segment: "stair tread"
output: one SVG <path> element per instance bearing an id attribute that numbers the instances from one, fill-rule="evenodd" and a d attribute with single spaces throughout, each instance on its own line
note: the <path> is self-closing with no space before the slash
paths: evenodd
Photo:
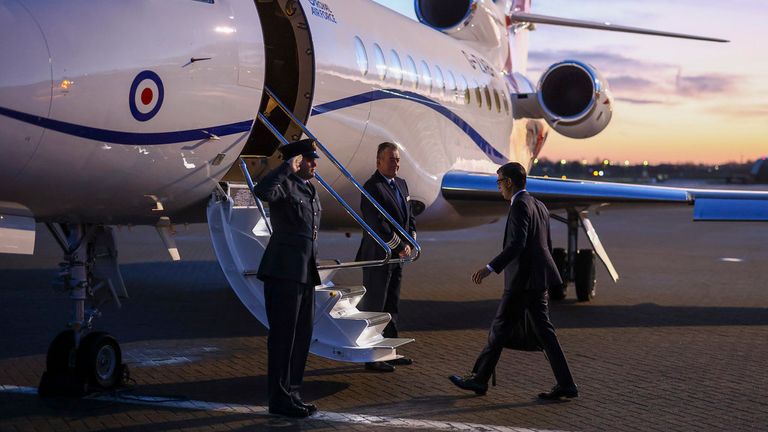
<path id="1" fill-rule="evenodd" d="M 337 319 L 361 320 L 374 320 L 383 318 L 384 316 L 389 317 L 390 315 L 385 312 L 357 312 L 340 317 Z"/>
<path id="2" fill-rule="evenodd" d="M 415 341 L 415 339 L 409 338 L 385 338 L 381 340 L 366 346 L 369 347 L 396 348 L 411 342 Z"/>
<path id="3" fill-rule="evenodd" d="M 354 295 L 361 294 L 365 293 L 365 288 L 362 286 L 354 286 L 350 285 L 348 286 L 340 286 L 336 285 L 338 286 L 326 287 L 317 289 L 317 291 L 326 292 L 339 292 L 342 297 L 349 297 Z"/>

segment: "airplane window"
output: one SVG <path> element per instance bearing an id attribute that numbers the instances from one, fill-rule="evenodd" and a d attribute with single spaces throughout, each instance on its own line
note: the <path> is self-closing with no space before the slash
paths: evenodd
<path id="1" fill-rule="evenodd" d="M 491 95 L 489 90 L 487 86 L 484 86 L 483 88 L 485 95 L 486 103 L 489 111 L 490 110 L 492 109 L 491 99 Z"/>
<path id="2" fill-rule="evenodd" d="M 431 93 L 432 89 L 432 79 L 430 70 L 428 64 L 424 61 L 421 62 L 422 76 L 421 81 L 424 87 L 427 92 Z"/>
<path id="3" fill-rule="evenodd" d="M 403 72 L 401 62 L 399 56 L 395 50 L 391 50 L 391 54 L 390 56 L 391 62 L 390 69 L 391 75 L 394 81 L 398 84 L 402 84 L 403 80 Z"/>
<path id="4" fill-rule="evenodd" d="M 377 70 L 379 79 L 384 80 L 386 79 L 387 72 L 387 68 L 385 58 L 383 52 L 381 48 L 378 44 L 374 43 L 373 46 L 376 69 Z"/>
<path id="5" fill-rule="evenodd" d="M 444 89 L 445 91 L 443 76 L 442 72 L 439 66 L 435 65 L 434 68 L 435 71 L 434 76 L 434 88 L 440 95 L 444 95 Z"/>
<path id="6" fill-rule="evenodd" d="M 499 96 L 498 92 L 494 87 L 493 91 L 495 106 L 497 110 L 497 112 L 501 113 L 501 105 Z"/>
<path id="7" fill-rule="evenodd" d="M 406 58 L 406 67 L 404 72 L 406 76 L 407 81 L 413 89 L 418 88 L 419 78 L 418 72 L 414 60 L 409 54 Z"/>
<path id="8" fill-rule="evenodd" d="M 358 68 L 362 76 L 366 75 L 368 71 L 368 62 L 367 53 L 365 49 L 364 45 L 362 41 L 359 37 L 355 36 L 354 39 L 356 58 Z"/>
<path id="9" fill-rule="evenodd" d="M 457 87 L 456 82 L 454 76 L 451 71 L 446 71 L 446 80 L 445 84 L 446 90 L 449 94 L 449 98 L 453 101 L 456 99 L 457 91 Z"/>
<path id="10" fill-rule="evenodd" d="M 509 104 L 507 99 L 507 94 L 505 91 L 502 96 L 504 97 L 502 99 L 505 111 L 506 114 L 509 115 Z"/>
<path id="11" fill-rule="evenodd" d="M 478 84 L 476 81 L 472 83 L 474 83 L 475 97 L 477 101 L 478 107 L 482 107 L 482 97 L 480 89 Z"/>
<path id="12" fill-rule="evenodd" d="M 460 77 L 460 88 L 463 92 L 464 104 L 467 105 L 470 103 L 470 95 L 469 86 L 466 79 L 462 74 Z"/>

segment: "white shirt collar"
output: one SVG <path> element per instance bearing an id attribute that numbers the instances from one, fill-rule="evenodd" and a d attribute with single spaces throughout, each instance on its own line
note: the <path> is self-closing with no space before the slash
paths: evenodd
<path id="1" fill-rule="evenodd" d="M 515 199 L 520 193 L 525 192 L 526 192 L 526 189 L 521 189 L 521 190 L 514 194 L 511 198 L 510 206 L 511 205 L 514 203 Z"/>

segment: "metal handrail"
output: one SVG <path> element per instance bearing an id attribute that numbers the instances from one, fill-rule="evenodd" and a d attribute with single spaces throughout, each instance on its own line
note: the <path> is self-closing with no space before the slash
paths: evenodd
<path id="1" fill-rule="evenodd" d="M 274 100 L 281 109 L 295 124 L 299 126 L 306 135 L 315 142 L 320 150 L 326 155 L 328 159 L 361 193 L 377 210 L 413 247 L 413 255 L 405 258 L 399 258 L 392 260 L 392 250 L 380 237 L 318 173 L 314 174 L 318 181 L 345 209 L 356 221 L 385 251 L 385 257 L 380 260 L 346 262 L 327 266 L 318 266 L 318 269 L 329 269 L 380 266 L 391 262 L 398 263 L 412 262 L 418 259 L 421 253 L 421 247 L 412 236 L 395 221 L 367 191 L 363 188 L 349 172 L 332 154 L 280 100 L 269 88 L 264 87 L 264 91 Z M 259 112 L 257 117 L 283 145 L 290 143 L 271 123 L 263 113 Z M 246 169 L 246 177 L 250 178 Z M 257 203 L 260 200 L 256 197 Z"/>
<path id="2" fill-rule="evenodd" d="M 367 223 L 347 204 L 318 173 L 315 173 L 315 177 L 322 186 L 342 205 L 349 215 L 353 217 L 360 226 L 369 233 L 374 239 L 386 252 L 383 260 L 338 263 L 333 265 L 318 266 L 318 270 L 374 266 L 385 265 L 391 260 L 392 254 L 392 250 L 375 231 L 373 231 Z M 284 145 L 290 142 L 281 134 L 277 130 L 261 112 L 258 115 L 262 122 Z M 254 194 L 254 197 L 258 203 L 261 200 Z M 250 175 L 245 176 L 250 178 Z"/>
<path id="3" fill-rule="evenodd" d="M 240 156 L 240 164 L 239 164 L 249 188 L 254 197 L 257 206 L 264 220 L 270 236 L 273 232 L 270 221 L 267 217 L 263 204 L 254 194 L 254 189 L 255 185 L 252 179 L 248 170 L 247 165 L 244 159 Z"/>

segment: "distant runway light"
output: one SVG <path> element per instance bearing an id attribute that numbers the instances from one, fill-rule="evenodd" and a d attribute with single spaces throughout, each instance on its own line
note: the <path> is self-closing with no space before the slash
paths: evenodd
<path id="1" fill-rule="evenodd" d="M 719 259 L 724 262 L 743 262 L 743 259 L 738 258 L 734 258 L 727 257 Z"/>

